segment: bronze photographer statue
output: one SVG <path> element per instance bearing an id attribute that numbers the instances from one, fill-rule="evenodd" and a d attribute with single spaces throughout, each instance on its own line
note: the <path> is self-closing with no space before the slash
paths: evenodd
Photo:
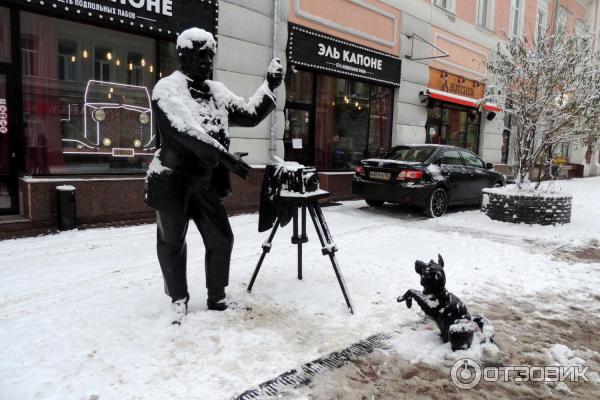
<path id="1" fill-rule="evenodd" d="M 275 109 L 275 96 L 273 92 L 283 81 L 283 69 L 278 59 L 274 59 L 269 66 L 266 80 L 248 101 L 232 93 L 222 83 L 211 80 L 216 46 L 216 42 L 211 34 L 201 29 L 191 28 L 181 33 L 176 40 L 181 69 L 162 79 L 155 85 L 152 97 L 152 107 L 157 124 L 160 146 L 149 168 L 146 180 L 145 199 L 148 205 L 157 211 L 157 252 L 163 275 L 166 294 L 171 297 L 175 314 L 174 323 L 178 324 L 186 313 L 189 297 L 186 273 L 186 235 L 190 218 L 194 222 L 204 241 L 206 282 L 208 293 L 207 305 L 210 310 L 226 310 L 225 288 L 228 284 L 233 235 L 222 199 L 232 191 L 228 172 L 232 172 L 245 179 L 249 176 L 251 167 L 239 157 L 229 152 L 229 126 L 255 126 Z"/>

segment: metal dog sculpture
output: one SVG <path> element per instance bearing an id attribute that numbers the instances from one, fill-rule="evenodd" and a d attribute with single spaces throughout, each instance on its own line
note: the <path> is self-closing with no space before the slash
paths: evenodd
<path id="1" fill-rule="evenodd" d="M 478 325 L 485 337 L 484 341 L 493 342 L 493 328 L 484 317 L 474 315 L 472 318 L 463 302 L 445 288 L 446 281 L 444 269 L 444 260 L 439 254 L 437 263 L 432 260 L 427 264 L 419 260 L 415 261 L 415 270 L 421 277 L 420 283 L 423 287 L 423 292 L 411 289 L 397 299 L 398 302 L 406 301 L 407 308 L 411 308 L 413 299 L 417 302 L 425 314 L 434 320 L 440 330 L 441 337 L 444 342 L 450 341 L 453 351 L 468 349 L 471 345 L 474 334 L 474 322 Z"/>

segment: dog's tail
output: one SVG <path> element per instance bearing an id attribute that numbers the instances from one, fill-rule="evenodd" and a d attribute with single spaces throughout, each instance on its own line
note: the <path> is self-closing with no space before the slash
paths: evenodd
<path id="1" fill-rule="evenodd" d="M 484 338 L 481 343 L 489 342 L 490 343 L 494 343 L 493 336 L 494 338 L 494 329 L 490 322 L 484 317 L 479 315 L 474 315 L 471 320 L 476 323 L 479 327 L 483 334 Z"/>

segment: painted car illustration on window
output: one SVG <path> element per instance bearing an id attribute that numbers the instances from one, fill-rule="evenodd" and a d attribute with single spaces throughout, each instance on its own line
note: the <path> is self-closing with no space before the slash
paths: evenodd
<path id="1" fill-rule="evenodd" d="M 150 95 L 146 87 L 93 80 L 87 82 L 84 98 L 83 125 L 76 137 L 63 138 L 64 154 L 96 154 L 111 155 L 117 157 L 132 157 L 138 155 L 146 155 L 156 149 Z"/>

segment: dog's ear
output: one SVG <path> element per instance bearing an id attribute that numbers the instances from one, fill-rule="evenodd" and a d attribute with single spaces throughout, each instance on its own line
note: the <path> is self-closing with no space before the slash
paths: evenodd
<path id="1" fill-rule="evenodd" d="M 422 261 L 418 260 L 416 261 L 415 262 L 415 270 L 418 274 L 422 274 L 423 268 L 427 266 L 427 264 Z"/>
<path id="2" fill-rule="evenodd" d="M 438 256 L 438 263 L 443 269 L 444 265 L 444 261 L 441 255 L 439 253 Z"/>

